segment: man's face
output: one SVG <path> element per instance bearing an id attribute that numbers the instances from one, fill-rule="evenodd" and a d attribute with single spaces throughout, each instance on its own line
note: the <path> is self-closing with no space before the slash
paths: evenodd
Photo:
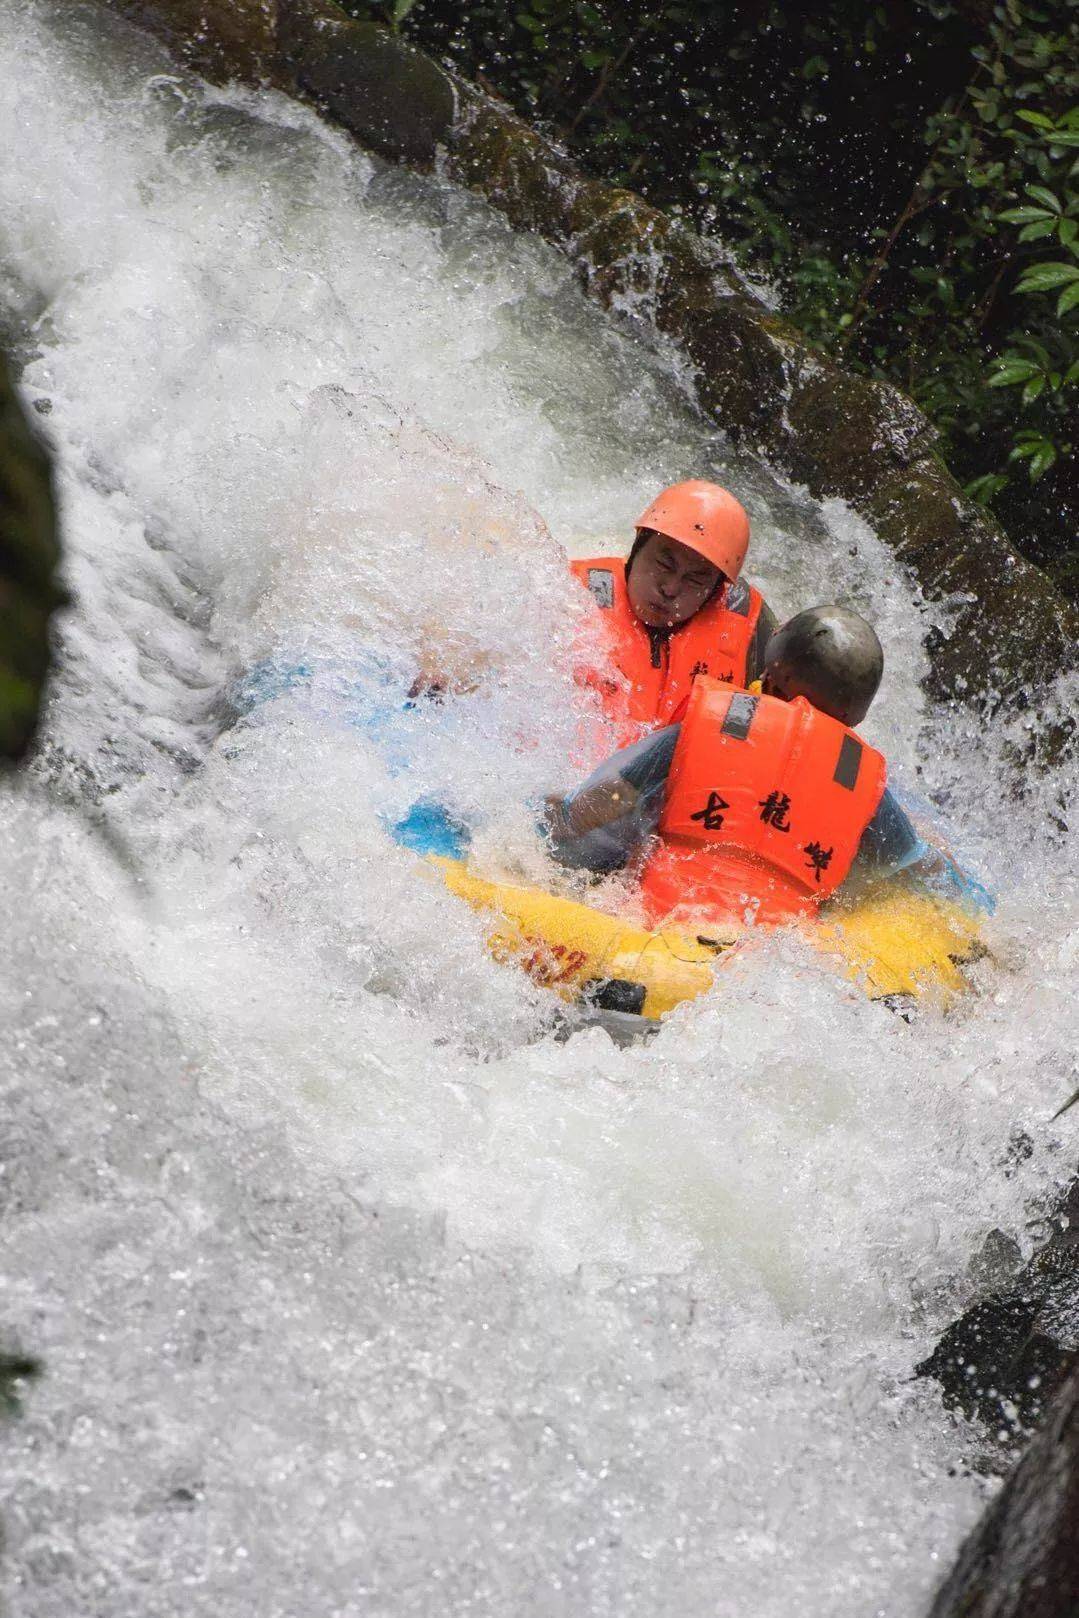
<path id="1" fill-rule="evenodd" d="M 627 583 L 630 604 L 636 616 L 647 628 L 670 630 L 685 622 L 708 601 L 721 578 L 720 571 L 690 548 L 664 535 L 652 532 L 636 553 Z"/>

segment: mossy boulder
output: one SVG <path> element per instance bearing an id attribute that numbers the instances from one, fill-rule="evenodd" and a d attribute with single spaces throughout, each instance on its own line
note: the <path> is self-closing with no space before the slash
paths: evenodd
<path id="1" fill-rule="evenodd" d="M 431 166 L 439 147 L 449 138 L 456 118 L 457 103 L 452 81 L 432 60 L 374 24 L 350 21 L 334 8 L 313 4 L 301 7 L 281 6 L 278 65 L 289 64 L 293 87 L 306 92 L 373 151 L 416 165 Z"/>
<path id="2" fill-rule="evenodd" d="M 26 420 L 4 361 L 0 355 L 0 757 L 9 761 L 21 759 L 32 741 L 49 666 L 49 625 L 52 612 L 64 599 L 54 577 L 60 556 L 49 458 Z"/>
<path id="3" fill-rule="evenodd" d="M 279 0 L 110 0 L 110 9 L 118 11 L 162 37 L 185 63 L 219 83 L 233 78 L 254 83 L 273 78 L 277 55 L 277 31 Z"/>
<path id="4" fill-rule="evenodd" d="M 871 499 L 880 483 L 882 462 L 900 470 L 933 453 L 938 439 L 934 429 L 913 402 L 892 386 L 846 373 L 820 356 L 802 352 L 790 380 L 787 407 L 777 433 L 777 447 L 791 475 L 805 483 L 818 498 L 842 494 L 849 499 L 855 492 L 860 502 Z"/>
<path id="5" fill-rule="evenodd" d="M 574 233 L 574 211 L 587 185 L 561 151 L 534 131 L 508 118 L 506 109 L 471 86 L 458 83 L 459 118 L 447 142 L 447 170 L 456 181 L 478 191 L 503 212 L 516 228 L 533 231 L 552 241 L 567 239 Z"/>

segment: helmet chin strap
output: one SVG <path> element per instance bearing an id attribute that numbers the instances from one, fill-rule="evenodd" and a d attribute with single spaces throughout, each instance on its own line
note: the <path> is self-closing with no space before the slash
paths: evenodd
<path id="1" fill-rule="evenodd" d="M 651 534 L 651 530 L 637 530 L 633 545 L 625 563 L 625 577 L 628 581 L 631 568 L 638 553 Z"/>

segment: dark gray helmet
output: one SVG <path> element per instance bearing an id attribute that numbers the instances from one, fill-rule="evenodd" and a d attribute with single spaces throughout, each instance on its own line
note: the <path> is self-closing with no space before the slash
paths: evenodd
<path id="1" fill-rule="evenodd" d="M 863 617 L 847 608 L 831 604 L 805 609 L 774 632 L 766 646 L 762 691 L 789 699 L 802 695 L 815 707 L 851 727 L 863 720 L 879 687 L 883 671 L 883 651 L 874 629 Z"/>

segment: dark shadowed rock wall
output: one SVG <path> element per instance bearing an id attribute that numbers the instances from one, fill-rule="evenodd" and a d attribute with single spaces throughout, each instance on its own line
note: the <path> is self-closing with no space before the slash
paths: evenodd
<path id="1" fill-rule="evenodd" d="M 930 1618 L 1076 1618 L 1079 1613 L 1079 1368 L 1061 1388 L 1043 1426 L 1000 1494 L 963 1547 L 958 1560 L 932 1606 Z"/>
<path id="2" fill-rule="evenodd" d="M 2 355 L 0 355 L 0 759 L 11 761 L 21 758 L 32 741 L 49 662 L 49 619 L 63 598 L 54 577 L 59 555 L 51 477 L 47 454 L 31 431 L 17 399 Z"/>

